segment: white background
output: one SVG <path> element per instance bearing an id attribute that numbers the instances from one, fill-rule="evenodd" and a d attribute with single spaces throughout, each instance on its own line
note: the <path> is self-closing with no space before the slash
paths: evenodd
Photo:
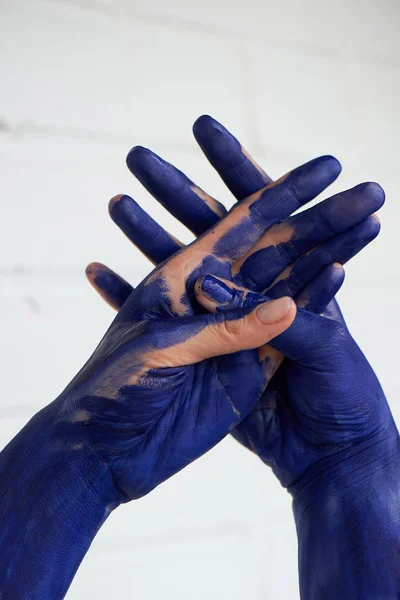
<path id="1" fill-rule="evenodd" d="M 107 263 L 135 285 L 151 267 L 109 220 L 106 202 L 115 193 L 128 192 L 184 242 L 191 236 L 144 192 L 125 167 L 125 154 L 136 143 L 149 146 L 182 169 L 203 188 L 230 205 L 231 198 L 196 146 L 191 134 L 191 124 L 201 113 L 209 113 L 228 126 L 274 178 L 320 153 L 334 153 L 343 163 L 343 173 L 332 192 L 365 180 L 378 180 L 387 191 L 387 204 L 380 213 L 382 236 L 347 267 L 347 280 L 339 298 L 348 323 L 381 379 L 393 410 L 400 417 L 397 351 L 400 328 L 397 295 L 399 291 L 398 250 L 400 213 L 398 172 L 400 57 L 398 0 L 248 0 L 244 2 L 221 0 L 47 0 L 0 0 L 0 173 L 1 209 L 0 256 L 1 318 L 0 441 L 3 446 L 36 410 L 55 398 L 89 356 L 114 315 L 85 282 L 84 267 L 93 259 Z M 75 579 L 67 598 L 123 598 L 191 600 L 297 598 L 296 539 L 289 498 L 266 467 L 230 438 L 144 499 L 119 508 L 101 530 Z"/>

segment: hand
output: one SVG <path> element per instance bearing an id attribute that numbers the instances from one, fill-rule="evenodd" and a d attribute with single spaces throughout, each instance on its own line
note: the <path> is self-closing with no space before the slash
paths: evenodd
<path id="1" fill-rule="evenodd" d="M 379 224 L 374 216 L 361 220 L 367 214 L 365 209 L 379 208 L 383 201 L 383 192 L 376 184 L 363 184 L 346 193 L 334 197 L 271 228 L 255 247 L 242 265 L 237 282 L 251 285 L 252 290 L 263 291 L 267 288 L 269 297 L 296 296 L 300 305 L 318 313 L 323 311 L 331 297 L 333 289 L 340 287 L 343 276 L 342 270 L 326 267 L 334 261 L 344 263 L 376 236 L 379 231 Z M 219 205 L 173 167 L 148 151 L 140 148 L 132 151 L 128 158 L 128 165 L 155 197 L 185 224 L 198 234 L 223 212 Z M 208 117 L 203 117 L 195 124 L 195 132 L 208 157 L 237 196 L 254 187 L 270 180 L 226 130 Z M 276 458 L 270 448 L 274 445 L 279 449 L 280 438 L 275 430 L 271 432 L 271 422 L 275 422 L 273 407 L 278 396 L 282 405 L 291 403 L 288 391 L 287 367 L 280 369 L 267 388 L 254 411 L 232 432 L 236 438 L 259 455 L 269 464 L 274 465 Z M 110 215 L 137 246 L 154 261 L 163 260 L 180 245 L 134 203 L 128 201 L 124 210 L 115 211 L 113 206 Z M 88 267 L 89 279 L 110 303 L 117 307 L 130 293 L 132 288 L 105 267 L 96 263 Z M 283 460 L 279 475 L 283 485 L 290 485 L 309 465 L 309 456 L 303 462 L 299 460 L 293 468 Z M 331 304 L 327 310 L 330 316 L 334 315 L 345 326 L 337 304 Z M 296 377 L 296 387 L 299 395 L 312 395 L 309 389 L 302 390 L 302 377 Z M 279 277 L 275 271 L 286 268 L 290 258 L 297 258 L 303 252 L 307 252 Z M 276 352 L 270 359 L 270 367 L 276 369 L 283 357 Z M 289 456 L 293 448 L 287 448 Z"/>
<path id="2" fill-rule="evenodd" d="M 329 458 L 331 464 L 335 463 L 345 454 L 347 460 L 351 452 L 360 452 L 360 444 L 375 445 L 382 441 L 397 440 L 398 434 L 381 387 L 370 365 L 343 323 L 305 310 L 299 310 L 293 326 L 269 343 L 288 358 L 271 381 L 255 409 L 236 427 L 235 436 L 270 465 L 284 486 L 292 486 L 292 492 L 303 486 L 302 477 L 317 463 L 319 470 L 324 470 L 324 461 Z M 265 297 L 214 277 L 207 294 L 199 294 L 198 299 L 204 307 L 213 312 L 224 312 L 241 306 L 244 301 L 248 305 L 265 301 Z M 342 266 L 334 265 L 339 280 L 341 277 Z M 220 290 L 223 290 L 224 298 L 222 303 Z"/>
<path id="3" fill-rule="evenodd" d="M 398 598 L 400 590 L 400 570 L 398 561 L 400 456 L 398 434 L 379 383 L 369 365 L 347 330 L 337 302 L 332 302 L 325 311 L 326 318 L 301 314 L 289 331 L 277 340 L 277 345 L 295 360 L 285 362 L 268 386 L 257 406 L 232 433 L 273 467 L 283 485 L 289 485 L 294 497 L 294 510 L 299 540 L 299 567 L 301 596 L 310 599 Z M 195 133 L 211 163 L 215 166 L 238 200 L 262 186 L 269 179 L 226 130 L 210 118 L 201 118 L 195 126 Z M 129 165 L 157 198 L 185 223 L 190 223 L 190 213 L 197 214 L 198 233 L 210 223 L 219 219 L 218 214 L 211 215 L 190 184 L 183 186 L 176 203 L 168 184 L 168 168 L 142 152 L 143 161 L 131 160 Z M 171 250 L 165 242 L 169 237 L 142 213 L 136 224 L 134 212 L 118 222 L 132 240 L 154 260 L 165 258 Z M 347 243 L 335 245 L 335 239 L 319 248 L 314 255 L 322 257 L 321 263 L 337 260 L 344 262 L 350 258 L 378 232 L 379 225 L 371 219 L 369 232 L 367 226 L 351 239 L 351 231 L 346 233 Z M 131 287 L 103 265 L 94 265 L 89 274 L 93 284 L 109 303 L 119 308 L 131 291 Z M 291 276 L 276 286 L 275 293 L 297 293 L 302 285 L 298 283 L 313 263 L 305 256 L 294 265 Z M 314 294 L 304 291 L 300 301 L 318 314 L 324 304 L 324 285 L 318 286 L 318 278 L 314 283 Z M 156 252 L 150 248 L 146 237 L 152 229 L 159 232 Z M 200 220 L 205 210 L 208 219 Z M 236 302 L 245 296 L 239 293 Z M 340 278 L 340 269 L 334 271 Z"/>
<path id="4" fill-rule="evenodd" d="M 241 203 L 203 237 L 162 264 L 132 293 L 92 357 L 58 400 L 58 409 L 64 417 L 60 420 L 60 435 L 74 443 L 89 444 L 105 460 L 112 474 L 119 502 L 143 496 L 165 479 L 205 452 L 225 436 L 254 406 L 266 384 L 274 365 L 269 348 L 238 353 L 261 346 L 291 323 L 295 313 L 294 303 L 285 300 L 270 309 L 266 324 L 245 306 L 226 315 L 203 314 L 195 298 L 194 286 L 197 279 L 210 272 L 237 283 L 248 279 L 254 268 L 252 249 L 262 247 L 264 230 L 269 228 L 269 235 L 287 235 L 287 222 L 271 228 L 303 203 L 315 197 L 338 173 L 337 160 L 324 156 L 294 170 L 280 181 Z M 376 194 L 352 194 L 352 208 L 346 218 L 349 223 L 359 222 L 377 207 Z M 333 228 L 339 219 L 342 228 L 344 220 L 336 214 L 346 198 L 346 193 L 325 202 L 326 217 Z M 120 195 L 113 200 L 111 211 L 114 215 L 126 214 L 135 205 L 132 199 Z M 330 236 L 330 228 L 318 218 L 318 210 L 310 209 L 316 220 L 315 236 Z M 304 250 L 305 241 L 300 238 L 292 244 L 291 256 Z M 265 277 L 275 277 L 278 273 L 274 262 Z M 303 220 L 295 216 L 290 223 L 297 227 L 303 227 Z M 282 254 L 280 270 L 291 260 Z M 267 251 L 275 250 L 270 241 Z"/>
<path id="5" fill-rule="evenodd" d="M 287 298 L 254 307 L 254 302 L 224 314 L 207 314 L 195 298 L 195 282 L 210 271 L 236 282 L 244 268 L 240 263 L 267 228 L 319 193 L 337 171 L 336 160 L 323 157 L 296 169 L 279 183 L 249 198 L 218 223 L 210 232 L 159 266 L 130 296 L 91 358 L 59 398 L 37 414 L 0 454 L 0 521 L 2 525 L 0 587 L 2 593 L 14 598 L 25 597 L 62 598 L 93 537 L 112 510 L 120 503 L 142 496 L 213 446 L 251 410 L 268 382 L 271 370 L 271 349 L 261 346 L 288 327 L 294 318 L 296 309 L 292 300 Z M 115 197 L 111 208 L 118 214 L 134 204 L 128 197 Z M 60 571 L 53 569 L 54 564 L 63 565 Z M 205 290 L 207 278 L 201 279 Z"/>
<path id="6" fill-rule="evenodd" d="M 400 589 L 399 535 L 400 531 L 400 439 L 381 386 L 368 362 L 342 322 L 300 309 L 292 326 L 270 343 L 288 358 L 272 379 L 257 406 L 235 429 L 235 435 L 266 462 L 294 497 L 293 505 L 299 542 L 299 568 L 301 597 L 310 600 L 367 598 L 371 600 L 399 598 Z M 232 306 L 262 302 L 262 297 L 247 290 L 235 288 L 231 283 L 214 278 L 213 286 L 198 300 L 211 311 L 229 311 Z M 221 303 L 220 288 L 225 295 Z"/>

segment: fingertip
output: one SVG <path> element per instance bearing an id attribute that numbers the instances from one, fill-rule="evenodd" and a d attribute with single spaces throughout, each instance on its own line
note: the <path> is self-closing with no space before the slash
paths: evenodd
<path id="1" fill-rule="evenodd" d="M 234 295 L 234 291 L 223 281 L 209 274 L 207 274 L 197 280 L 195 284 L 195 293 L 198 300 L 203 306 L 209 309 L 216 310 L 216 304 L 221 305 L 228 304 L 232 299 Z"/>
<path id="2" fill-rule="evenodd" d="M 89 282 L 95 290 L 103 296 L 104 289 L 107 288 L 107 282 L 109 278 L 109 275 L 111 272 L 106 266 L 100 263 L 96 262 L 92 262 L 87 266 L 85 270 L 85 274 Z"/>
<path id="3" fill-rule="evenodd" d="M 195 120 L 192 129 L 194 135 L 196 139 L 204 137 L 215 131 L 221 131 L 224 129 L 222 125 L 212 117 L 207 114 L 203 114 Z"/>
<path id="4" fill-rule="evenodd" d="M 345 270 L 342 264 L 338 262 L 336 262 L 332 264 L 332 273 L 331 277 L 334 282 L 339 286 L 341 286 L 345 278 Z"/>
<path id="5" fill-rule="evenodd" d="M 361 184 L 363 189 L 363 193 L 369 197 L 374 202 L 375 210 L 377 210 L 382 207 L 385 201 L 385 192 L 381 185 L 376 182 L 366 182 Z"/>
<path id="6" fill-rule="evenodd" d="M 373 238 L 377 236 L 380 232 L 382 226 L 380 220 L 376 214 L 374 214 L 369 217 L 371 233 L 372 236 L 373 234 Z"/>
<path id="7" fill-rule="evenodd" d="M 334 262 L 325 267 L 322 271 L 320 275 L 324 276 L 326 282 L 326 286 L 330 286 L 339 289 L 343 282 L 345 277 L 345 272 L 344 268 L 342 264 L 338 262 Z"/>
<path id="8" fill-rule="evenodd" d="M 94 287 L 98 290 L 103 289 L 106 283 L 107 279 L 111 276 L 118 277 L 110 269 L 101 263 L 96 262 L 92 262 L 87 266 L 85 270 L 85 274 L 90 283 Z"/>
<path id="9" fill-rule="evenodd" d="M 146 147 L 139 145 L 135 145 L 137 146 L 132 147 L 128 154 L 128 156 L 137 156 L 141 154 L 150 154 L 152 153 L 150 149 Z"/>
<path id="10" fill-rule="evenodd" d="M 117 204 L 125 195 L 123 194 L 118 194 L 111 198 L 108 205 L 108 210 L 111 217 L 112 217 L 113 212 Z"/>
<path id="11" fill-rule="evenodd" d="M 101 269 L 107 269 L 107 267 L 101 263 L 97 262 L 92 262 L 88 264 L 85 270 L 85 272 L 87 275 L 91 275 Z"/>
<path id="12" fill-rule="evenodd" d="M 160 160 L 160 158 L 148 148 L 139 145 L 133 147 L 128 153 L 126 159 L 126 163 L 130 171 L 135 175 L 139 172 L 146 168 L 149 159 L 153 159 Z"/>
<path id="13" fill-rule="evenodd" d="M 342 170 L 341 164 L 337 158 L 332 155 L 322 155 L 314 159 L 302 166 L 308 169 L 312 169 L 316 172 L 320 172 L 330 179 L 330 181 L 334 181 L 338 177 Z"/>
<path id="14" fill-rule="evenodd" d="M 330 171 L 333 177 L 337 178 L 338 177 L 342 170 L 342 166 L 340 162 L 337 158 L 332 155 L 325 155 L 320 158 L 324 161 L 326 161 L 329 166 Z"/>
<path id="15" fill-rule="evenodd" d="M 193 124 L 193 133 L 197 142 L 213 166 L 219 170 L 220 172 L 232 167 L 245 160 L 241 145 L 237 139 L 220 123 L 208 115 L 203 115 Z"/>
<path id="16" fill-rule="evenodd" d="M 94 262 L 86 266 L 85 270 L 85 274 L 90 283 L 93 283 L 93 279 L 96 275 L 96 274 L 98 263 Z"/>
<path id="17" fill-rule="evenodd" d="M 289 321 L 289 325 L 294 319 L 296 314 L 297 308 L 295 303 L 291 297 L 286 296 L 281 298 L 264 303 L 258 306 L 255 311 L 258 319 L 263 325 L 269 325 L 283 321 Z"/>
<path id="18" fill-rule="evenodd" d="M 372 214 L 370 217 L 376 224 L 376 225 L 379 226 L 379 230 L 381 226 L 381 222 L 379 218 L 376 214 Z"/>
<path id="19" fill-rule="evenodd" d="M 332 183 L 336 180 L 341 171 L 341 166 L 338 160 L 334 157 L 330 155 L 324 155 L 310 161 L 291 171 L 285 179 L 288 184 L 291 184 L 300 203 L 303 204 L 314 198 L 328 187 Z"/>
<path id="20" fill-rule="evenodd" d="M 379 234 L 381 229 L 381 223 L 379 219 L 376 214 L 372 214 L 366 219 L 364 227 L 366 231 L 365 232 L 367 239 L 371 241 L 376 238 Z"/>

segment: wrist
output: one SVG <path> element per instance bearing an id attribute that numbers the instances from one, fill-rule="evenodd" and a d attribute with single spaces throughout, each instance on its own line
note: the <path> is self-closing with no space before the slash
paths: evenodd
<path id="1" fill-rule="evenodd" d="M 24 597 L 28 590 L 33 597 L 62 598 L 68 588 L 77 569 L 92 540 L 112 509 L 117 506 L 112 480 L 106 464 L 83 441 L 63 435 L 63 429 L 58 418 L 58 405 L 57 400 L 32 418 L 0 454 L 0 554 L 2 558 L 2 567 L 0 575 L 0 590 L 6 597 Z M 62 564 L 62 570 L 53 569 L 54 564 Z"/>
<path id="2" fill-rule="evenodd" d="M 346 600 L 358 598 L 398 600 L 400 592 L 400 454 L 399 438 L 394 426 L 392 434 L 354 445 L 350 448 L 343 449 L 329 459 L 317 465 L 292 487 L 294 512 L 299 546 L 299 570 L 301 597 L 310 600 L 322 598 L 327 600 L 339 598 Z"/>
<path id="3" fill-rule="evenodd" d="M 400 457 L 400 439 L 394 423 L 390 430 L 378 435 L 342 448 L 338 450 L 333 454 L 316 463 L 300 478 L 287 489 L 293 497 L 293 507 L 296 520 L 309 510 L 318 507 L 319 502 L 323 501 L 328 496 L 342 498 L 353 492 L 361 489 L 365 490 L 368 486 L 373 484 L 374 477 L 378 472 L 383 477 L 398 477 L 398 468 Z"/>

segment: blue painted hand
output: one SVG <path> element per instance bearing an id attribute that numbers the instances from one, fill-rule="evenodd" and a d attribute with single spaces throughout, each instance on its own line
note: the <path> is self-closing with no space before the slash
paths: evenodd
<path id="1" fill-rule="evenodd" d="M 350 190 L 336 195 L 293 217 L 284 218 L 270 227 L 253 246 L 237 259 L 229 275 L 234 274 L 233 281 L 240 286 L 247 285 L 254 292 L 267 292 L 270 299 L 285 296 L 295 297 L 299 305 L 317 313 L 324 311 L 330 316 L 334 315 L 345 326 L 338 306 L 334 301 L 326 308 L 343 281 L 343 270 L 331 265 L 336 261 L 343 264 L 349 260 L 378 234 L 380 225 L 375 216 L 368 216 L 383 204 L 384 194 L 377 184 L 362 184 Z M 128 164 L 132 171 L 157 199 L 195 233 L 200 233 L 220 220 L 224 208 L 174 167 L 144 148 L 134 148 L 128 157 Z M 208 117 L 201 117 L 195 125 L 195 134 L 207 156 L 236 196 L 241 199 L 245 193 L 261 193 L 256 188 L 271 184 L 271 180 L 243 149 L 234 137 L 218 123 Z M 126 197 L 118 204 L 111 207 L 111 216 L 132 241 L 154 262 L 164 260 L 182 246 L 148 216 L 132 199 Z M 102 264 L 94 263 L 87 268 L 90 281 L 109 303 L 119 308 L 132 292 L 132 288 Z M 266 460 L 262 444 L 251 443 L 249 439 L 254 439 L 253 423 L 257 422 L 257 434 L 267 447 L 274 440 L 269 423 L 263 433 L 261 413 L 259 407 L 232 434 Z M 262 401 L 264 407 L 273 405 L 277 394 L 284 395 L 288 386 L 287 367 L 282 367 L 264 393 Z M 319 165 L 319 179 L 323 173 L 324 187 L 338 175 L 340 168 L 334 159 L 324 158 L 309 165 Z M 282 363 L 282 354 L 269 350 L 269 368 L 271 374 Z M 277 205 L 272 200 L 267 202 L 263 219 L 267 228 L 269 215 L 273 218 Z M 282 482 L 287 486 L 297 475 L 280 475 Z M 281 182 L 274 186 L 279 189 Z"/>
<path id="2" fill-rule="evenodd" d="M 245 259 L 237 263 L 238 272 L 233 281 L 240 286 L 246 285 L 251 291 L 232 285 L 232 281 L 206 277 L 197 281 L 196 290 L 198 303 L 212 311 L 248 308 L 264 299 L 257 292 L 268 291 L 268 297 L 294 296 L 300 309 L 292 326 L 269 346 L 269 374 L 282 362 L 282 352 L 288 357 L 270 382 L 256 406 L 231 433 L 271 466 L 281 482 L 294 496 L 294 510 L 299 540 L 299 564 L 301 596 L 310 599 L 398 598 L 400 591 L 400 563 L 398 559 L 400 511 L 400 455 L 398 434 L 380 385 L 367 361 L 348 331 L 336 301 L 329 302 L 340 285 L 344 274 L 340 264 L 350 259 L 377 235 L 380 226 L 375 217 L 366 217 L 383 202 L 383 193 L 377 185 L 363 185 L 272 227 L 258 244 L 258 252 L 253 248 Z M 155 197 L 196 234 L 200 234 L 219 220 L 225 210 L 178 171 L 145 149 L 134 149 L 128 157 L 128 166 Z M 207 157 L 239 201 L 272 182 L 229 132 L 209 117 L 202 117 L 194 124 L 195 135 Z M 164 260 L 181 246 L 132 202 L 130 208 L 112 216 L 126 234 L 154 262 Z M 88 268 L 89 279 L 105 300 L 118 310 L 131 294 L 133 288 L 105 267 L 97 263 Z M 280 276 L 273 270 L 286 267 Z"/>
<path id="3" fill-rule="evenodd" d="M 265 248 L 281 257 L 279 270 L 273 262 L 263 281 L 274 279 L 304 245 L 304 238 L 299 236 L 292 244 L 294 251 L 283 254 L 276 250 L 276 234 L 292 238 L 292 228 L 280 222 L 302 204 L 316 196 L 338 174 L 338 162 L 330 157 L 322 157 L 296 169 L 276 183 L 251 196 L 240 204 L 208 232 L 184 250 L 180 250 L 154 270 L 129 297 L 91 359 L 61 396 L 60 432 L 75 444 L 81 442 L 95 448 L 110 467 L 120 502 L 141 496 L 206 451 L 226 435 L 253 407 L 278 364 L 275 351 L 265 347 L 267 341 L 288 327 L 294 318 L 295 304 L 287 299 L 270 305 L 268 321 L 262 326 L 258 312 L 246 307 L 220 314 L 203 313 L 195 297 L 194 286 L 197 279 L 208 272 L 238 283 L 246 278 L 248 262 L 253 260 L 252 247 L 263 254 Z M 362 203 L 354 196 L 348 219 L 353 223 L 360 221 L 381 204 L 382 198 L 374 191 Z M 111 214 L 118 220 L 136 210 L 136 204 L 127 196 L 117 196 L 111 204 Z M 326 202 L 331 220 L 335 221 L 335 211 L 328 207 L 332 203 L 341 205 L 342 197 Z M 321 225 L 316 235 L 330 236 L 327 227 Z M 331 299 L 341 282 L 335 281 L 333 291 L 326 286 Z"/>
<path id="4" fill-rule="evenodd" d="M 287 358 L 252 412 L 235 428 L 234 435 L 272 468 L 282 484 L 294 492 L 305 484 L 300 480 L 317 462 L 319 470 L 323 470 L 324 460 L 328 458 L 331 465 L 336 461 L 335 453 L 341 461 L 344 454 L 348 458 L 353 447 L 357 453 L 362 443 L 373 446 L 382 440 L 397 439 L 397 431 L 381 387 L 372 369 L 343 322 L 299 308 L 295 321 L 288 330 L 269 343 Z M 208 276 L 197 284 L 197 299 L 202 306 L 218 314 L 265 301 L 266 297 L 242 288 L 234 287 L 231 282 Z M 335 264 L 330 267 L 332 281 L 341 282 L 344 274 L 341 265 Z"/>

